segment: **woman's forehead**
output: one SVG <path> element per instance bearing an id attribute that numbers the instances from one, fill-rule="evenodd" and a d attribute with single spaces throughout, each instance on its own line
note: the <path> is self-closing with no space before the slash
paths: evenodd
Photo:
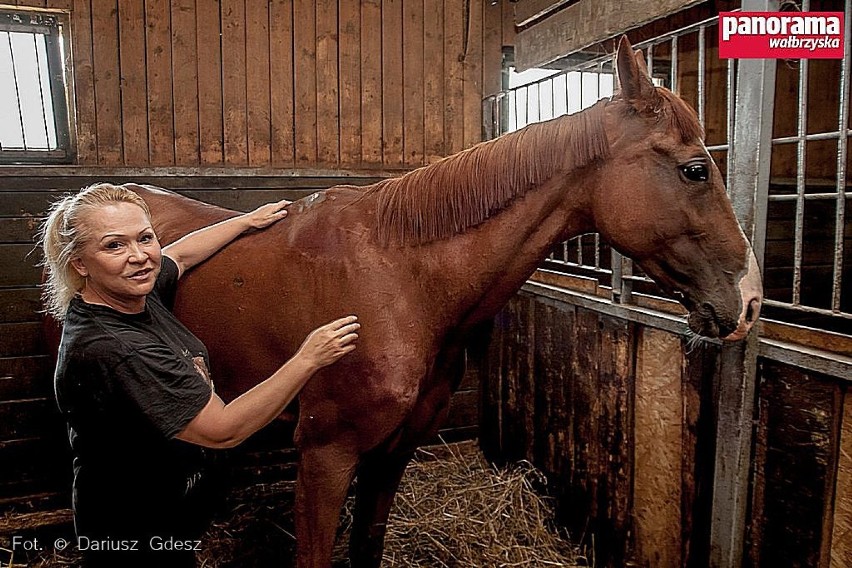
<path id="1" fill-rule="evenodd" d="M 135 234 L 151 226 L 151 222 L 144 210 L 135 204 L 122 202 L 101 205 L 86 212 L 82 219 L 85 226 L 92 232 L 98 234 L 116 233 L 121 234 Z"/>

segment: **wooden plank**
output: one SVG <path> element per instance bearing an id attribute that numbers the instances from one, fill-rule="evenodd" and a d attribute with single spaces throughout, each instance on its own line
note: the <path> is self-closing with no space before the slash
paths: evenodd
<path id="1" fill-rule="evenodd" d="M 0 357 L 16 357 L 45 354 L 45 347 L 43 337 L 42 326 L 40 322 L 22 322 L 20 323 L 0 323 Z"/>
<path id="2" fill-rule="evenodd" d="M 316 52 L 317 126 L 317 163 L 326 167 L 339 165 L 340 153 L 339 83 L 338 44 L 338 2 L 334 0 L 316 0 L 317 7 L 316 18 Z"/>
<path id="3" fill-rule="evenodd" d="M 173 67 L 174 95 L 174 141 L 175 163 L 179 165 L 194 165 L 200 163 L 199 128 L 199 89 L 196 17 L 196 0 L 173 0 L 171 4 L 171 36 Z"/>
<path id="4" fill-rule="evenodd" d="M 54 365 L 52 358 L 46 355 L 38 356 L 12 357 L 0 358 L 0 377 L 6 378 L 32 384 L 52 384 Z"/>
<path id="5" fill-rule="evenodd" d="M 40 224 L 39 219 L 31 217 L 19 217 L 17 218 L 0 218 L 0 243 L 19 243 L 21 242 L 34 243 Z"/>
<path id="6" fill-rule="evenodd" d="M 246 23 L 245 4 L 243 0 L 221 0 L 222 34 L 222 87 L 223 97 L 224 155 L 226 164 L 248 164 L 247 132 L 246 65 Z"/>
<path id="7" fill-rule="evenodd" d="M 598 377 L 600 356 L 600 344 L 597 334 L 600 316 L 591 310 L 577 309 L 575 322 L 576 333 L 571 362 L 571 400 L 574 430 L 568 501 L 563 507 L 570 507 L 568 527 L 570 534 L 584 537 L 583 546 L 592 546 L 592 536 L 601 528 L 600 521 L 604 512 L 599 510 L 598 495 L 603 489 L 602 463 L 604 454 L 598 435 L 602 427 L 602 402 L 599 395 Z"/>
<path id="8" fill-rule="evenodd" d="M 61 422 L 61 418 L 54 399 L 50 398 L 0 402 L 0 441 L 14 440 L 28 438 L 36 438 L 46 436 L 56 432 Z"/>
<path id="9" fill-rule="evenodd" d="M 571 361 L 574 355 L 573 349 L 575 345 L 574 310 L 569 304 L 552 304 L 536 299 L 534 304 L 535 332 L 533 350 L 535 377 L 535 433 L 534 463 L 548 475 L 558 479 L 568 479 L 571 471 L 570 461 L 563 458 L 572 454 L 573 442 L 573 408 L 570 404 L 571 372 Z"/>
<path id="10" fill-rule="evenodd" d="M 634 501 L 636 554 L 639 565 L 660 566 L 681 566 L 681 525 L 683 437 L 683 406 L 681 376 L 681 344 L 678 336 L 649 328 L 643 328 L 639 342 L 636 366 Z"/>
<path id="11" fill-rule="evenodd" d="M 41 320 L 40 310 L 42 309 L 41 296 L 40 288 L 31 287 L 29 288 L 16 288 L 0 289 L 0 322 L 5 323 L 12 323 L 33 322 Z"/>
<path id="12" fill-rule="evenodd" d="M 175 161 L 175 141 L 172 73 L 171 38 L 169 0 L 145 0 L 146 44 L 146 59 L 148 87 L 148 119 L 150 164 L 155 165 L 173 165 Z"/>
<path id="13" fill-rule="evenodd" d="M 433 163 L 446 155 L 444 135 L 444 69 L 445 65 L 444 56 L 444 12 L 442 0 L 424 0 L 424 56 L 428 54 L 424 69 L 424 163 Z"/>
<path id="14" fill-rule="evenodd" d="M 0 287 L 16 287 L 36 285 L 41 282 L 41 270 L 37 265 L 39 261 L 39 255 L 30 255 L 34 245 L 28 244 L 2 244 L 0 248 Z"/>
<path id="15" fill-rule="evenodd" d="M 296 166 L 314 166 L 317 162 L 317 63 L 316 40 L 316 2 L 312 0 L 296 1 L 293 6 L 294 54 L 295 132 L 295 158 Z"/>
<path id="16" fill-rule="evenodd" d="M 246 2 L 246 9 L 246 66 L 246 79 L 248 134 L 248 164 L 253 165 L 267 165 L 271 162 L 270 65 L 269 5 L 265 2 Z"/>
<path id="17" fill-rule="evenodd" d="M 52 203 L 59 195 L 56 193 L 44 191 L 11 191 L 3 193 L 0 199 L 0 217 L 7 217 L 25 218 L 31 215 L 39 216 L 44 214 Z"/>
<path id="18" fill-rule="evenodd" d="M 516 3 L 505 0 L 501 0 L 502 12 L 502 46 L 514 46 L 516 34 L 514 20 L 515 20 L 514 13 Z"/>
<path id="19" fill-rule="evenodd" d="M 480 403 L 481 407 L 480 420 L 479 445 L 488 461 L 502 462 L 502 432 L 501 428 L 502 416 L 502 387 L 503 351 L 504 334 L 508 332 L 508 308 L 504 308 L 494 317 L 493 326 L 490 332 L 490 339 L 484 356 L 480 361 L 480 371 L 482 378 Z"/>
<path id="20" fill-rule="evenodd" d="M 362 133 L 361 110 L 361 62 L 362 58 L 360 45 L 361 41 L 361 3 L 349 2 L 341 2 L 339 10 L 339 29 L 340 107 L 340 163 L 345 167 L 361 164 L 361 141 Z M 379 36 L 374 30 L 371 34 Z"/>
<path id="21" fill-rule="evenodd" d="M 8 485 L 13 483 L 30 482 L 46 484 L 50 481 L 54 487 L 61 482 L 68 482 L 70 487 L 71 475 L 71 453 L 66 440 L 61 436 L 0 442 L 0 461 L 5 465 L 0 470 L 0 485 Z M 56 467 L 61 462 L 67 463 L 67 467 Z"/>
<path id="22" fill-rule="evenodd" d="M 383 100 L 382 85 L 382 34 L 376 33 L 382 26 L 381 0 L 362 0 L 361 5 L 361 38 L 360 57 L 361 79 L 360 107 L 361 117 L 361 159 L 364 164 L 382 165 L 382 130 L 383 120 L 382 116 Z"/>
<path id="23" fill-rule="evenodd" d="M 632 516 L 631 503 L 633 474 L 632 437 L 632 417 L 634 394 L 632 386 L 634 382 L 634 357 L 631 334 L 635 332 L 627 321 L 600 315 L 597 333 L 599 348 L 598 383 L 600 406 L 600 420 L 596 440 L 601 448 L 598 467 L 601 477 L 601 489 L 595 496 L 597 503 L 597 518 L 595 534 L 595 562 L 602 566 L 625 566 L 630 543 Z"/>
<path id="24" fill-rule="evenodd" d="M 517 297 L 510 301 L 504 311 L 506 318 L 506 331 L 503 335 L 501 362 L 502 391 L 501 428 L 502 435 L 501 452 L 503 458 L 510 461 L 532 458 L 535 436 L 534 425 L 534 409 L 529 406 L 534 400 L 533 370 L 532 366 L 533 360 L 529 347 L 533 339 L 532 299 Z"/>
<path id="25" fill-rule="evenodd" d="M 196 0 L 196 38 L 199 56 L 197 60 L 199 111 L 199 140 L 201 164 L 220 164 L 224 162 L 223 132 L 223 111 L 221 69 L 222 61 L 220 39 L 221 25 L 219 0 Z"/>
<path id="26" fill-rule="evenodd" d="M 134 0 L 119 0 L 118 5 L 119 31 L 119 57 L 122 73 L 120 86 L 121 90 L 121 122 L 123 142 L 123 160 L 124 164 L 144 165 L 149 163 L 149 147 L 146 74 L 139 70 L 146 58 L 146 37 L 144 4 Z"/>
<path id="27" fill-rule="evenodd" d="M 852 565 L 852 493 L 850 489 L 852 485 L 852 393 L 847 389 L 844 394 L 842 418 L 836 483 L 834 491 L 835 496 L 830 555 L 830 568 L 845 568 Z"/>
<path id="28" fill-rule="evenodd" d="M 445 104 L 444 121 L 445 150 L 448 155 L 461 151 L 464 147 L 464 66 L 463 39 L 465 31 L 464 24 L 464 0 L 446 0 L 444 4 L 444 100 Z"/>
<path id="29" fill-rule="evenodd" d="M 716 398 L 714 387 L 721 380 L 719 363 L 720 347 L 710 342 L 701 342 L 690 347 L 682 346 L 684 357 L 683 379 L 684 413 L 683 446 L 684 454 L 682 471 L 683 479 L 682 509 L 683 513 L 682 530 L 682 557 L 686 566 L 697 566 L 705 562 L 709 554 L 709 540 L 710 528 L 715 427 L 714 408 L 713 402 Z"/>
<path id="30" fill-rule="evenodd" d="M 383 133 L 383 164 L 387 167 L 398 167 L 404 164 L 404 95 L 402 79 L 403 71 L 402 4 L 402 0 L 385 0 L 382 5 L 382 97 L 383 111 L 382 115 Z"/>
<path id="31" fill-rule="evenodd" d="M 548 16 L 571 0 L 529 0 L 515 6 L 514 21 L 515 25 L 524 26 L 532 23 L 537 20 L 541 19 Z"/>
<path id="32" fill-rule="evenodd" d="M 95 118 L 97 137 L 97 164 L 113 165 L 122 163 L 122 137 L 120 123 L 116 118 L 120 116 L 120 73 L 118 55 L 118 33 L 117 6 L 115 0 L 106 0 L 98 3 L 98 9 L 92 11 L 93 31 L 93 55 L 96 114 Z"/>
<path id="33" fill-rule="evenodd" d="M 699 0 L 660 0 L 651 6 L 642 0 L 580 0 L 539 23 L 519 32 L 515 40 L 515 60 L 518 71 L 523 71 L 532 67 L 539 66 L 598 42 L 612 37 L 625 30 L 634 28 L 663 16 L 671 14 L 701 1 Z"/>
<path id="34" fill-rule="evenodd" d="M 499 3 L 484 2 L 483 7 L 483 80 L 482 97 L 497 94 L 502 88 L 502 9 Z"/>
<path id="35" fill-rule="evenodd" d="M 54 396 L 52 378 L 48 373 L 36 379 L 30 378 L 22 378 L 7 376 L 0 376 L 0 401 L 5 401 L 22 400 L 36 398 L 48 398 Z"/>
<path id="36" fill-rule="evenodd" d="M 294 106 L 293 91 L 294 87 L 293 64 L 293 7 L 292 0 L 275 0 L 269 4 L 270 18 L 270 81 L 272 86 L 270 98 L 271 126 L 271 163 L 278 166 L 293 167 L 295 162 L 294 116 Z"/>
<path id="37" fill-rule="evenodd" d="M 463 102 L 464 144 L 465 148 L 472 146 L 482 140 L 482 90 L 483 11 L 485 3 L 470 3 L 469 15 L 468 36 L 464 64 L 464 87 Z"/>
<path id="38" fill-rule="evenodd" d="M 406 167 L 417 167 L 424 164 L 424 54 L 424 7 L 423 0 L 406 0 L 403 4 L 402 31 L 403 81 L 403 119 L 404 123 L 403 142 L 403 159 Z"/>
<path id="39" fill-rule="evenodd" d="M 450 402 L 447 420 L 441 427 L 445 430 L 451 430 L 470 427 L 476 425 L 478 421 L 478 394 L 477 390 L 459 390 L 452 395 Z"/>
<path id="40" fill-rule="evenodd" d="M 92 17 L 90 0 L 74 0 L 73 13 L 71 20 L 71 34 L 73 45 L 74 82 L 75 96 L 74 104 L 75 108 L 77 159 L 77 164 L 97 164 L 97 136 L 95 102 L 95 86 L 92 37 Z"/>
<path id="41" fill-rule="evenodd" d="M 754 539 L 759 566 L 819 566 L 823 548 L 825 510 L 831 507 L 831 497 L 834 488 L 835 454 L 838 442 L 835 424 L 839 418 L 836 403 L 839 393 L 838 385 L 826 377 L 810 374 L 786 365 L 765 361 L 762 367 L 759 396 L 759 429 L 755 460 L 761 467 L 756 470 L 755 493 L 762 501 L 752 509 L 761 514 L 749 523 L 760 528 L 760 539 Z"/>

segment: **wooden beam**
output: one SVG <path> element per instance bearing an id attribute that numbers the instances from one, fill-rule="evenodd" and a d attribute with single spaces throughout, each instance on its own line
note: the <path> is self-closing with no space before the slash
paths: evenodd
<path id="1" fill-rule="evenodd" d="M 651 3 L 641 0 L 580 0 L 541 22 L 519 32 L 515 39 L 515 64 L 518 71 L 542 65 L 662 17 L 667 16 L 700 2 L 702 0 L 661 0 Z"/>

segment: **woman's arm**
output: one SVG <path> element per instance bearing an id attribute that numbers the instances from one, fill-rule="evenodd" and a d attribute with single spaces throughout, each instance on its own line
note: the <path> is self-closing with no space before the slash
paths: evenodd
<path id="1" fill-rule="evenodd" d="M 262 229 L 285 217 L 288 212 L 283 208 L 291 202 L 284 200 L 264 205 L 251 212 L 215 224 L 190 233 L 164 248 L 162 252 L 174 260 L 178 267 L 179 277 L 183 275 L 185 271 L 204 261 L 238 236 L 250 229 Z"/>
<path id="2" fill-rule="evenodd" d="M 208 403 L 176 438 L 206 447 L 217 448 L 229 448 L 237 445 L 281 414 L 314 373 L 321 368 L 333 363 L 354 349 L 359 327 L 356 316 L 349 316 L 334 321 L 319 328 L 309 335 L 295 356 L 288 361 L 269 378 L 226 405 L 214 392 Z"/>

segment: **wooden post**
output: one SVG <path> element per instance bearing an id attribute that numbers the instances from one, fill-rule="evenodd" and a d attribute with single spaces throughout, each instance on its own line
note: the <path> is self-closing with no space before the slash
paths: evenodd
<path id="1" fill-rule="evenodd" d="M 746 519 L 753 425 L 759 335 L 754 330 L 745 341 L 723 346 L 721 357 L 721 378 L 718 395 L 716 447 L 710 542 L 710 566 L 714 568 L 739 568 L 742 564 Z M 776 61 L 771 59 L 740 59 L 738 63 L 735 105 L 735 122 L 729 159 L 730 193 L 735 211 L 745 233 L 750 239 L 759 264 L 763 265 L 768 188 L 769 183 Z M 742 7 L 743 12 L 778 10 L 778 0 L 743 0 Z"/>

